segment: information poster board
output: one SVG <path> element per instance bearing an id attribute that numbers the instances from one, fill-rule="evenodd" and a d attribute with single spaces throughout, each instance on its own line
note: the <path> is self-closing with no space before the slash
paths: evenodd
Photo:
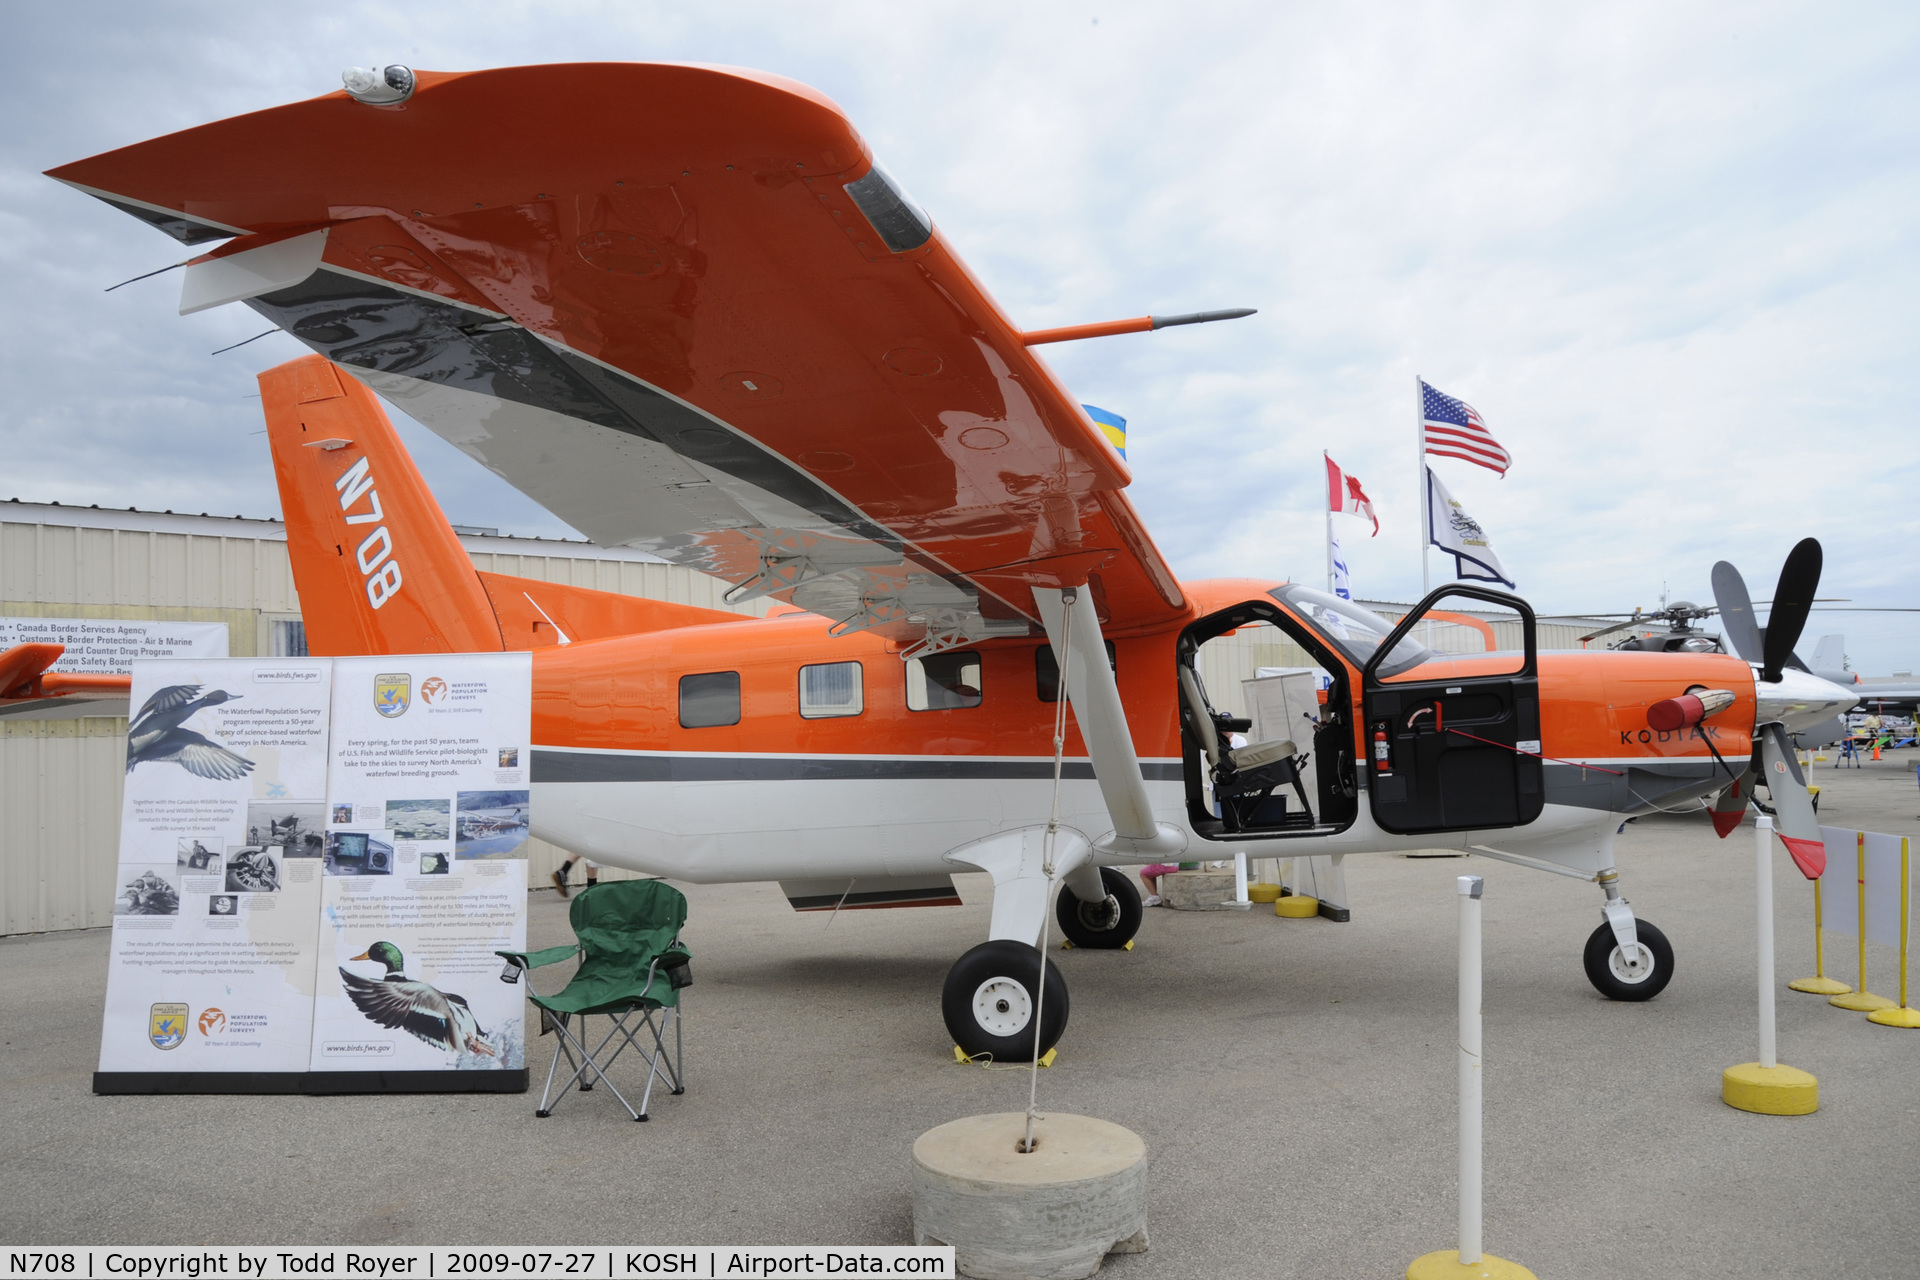
<path id="1" fill-rule="evenodd" d="M 110 965 L 99 1065 L 103 1076 L 299 1072 L 306 1070 L 314 996 L 327 778 L 330 662 L 298 659 L 220 660 L 135 663 Z"/>
<path id="2" fill-rule="evenodd" d="M 526 1088 L 523 987 L 502 982 L 498 950 L 525 950 L 532 659 L 525 653 L 412 657 L 137 661 L 134 666 L 116 906 L 96 1092 L 513 1091 Z"/>
<path id="3" fill-rule="evenodd" d="M 500 981 L 503 964 L 495 951 L 525 949 L 530 746 L 531 658 L 521 653 L 335 659 L 319 985 L 311 1063 L 313 1071 L 525 1071 L 524 999 L 521 986 Z"/>

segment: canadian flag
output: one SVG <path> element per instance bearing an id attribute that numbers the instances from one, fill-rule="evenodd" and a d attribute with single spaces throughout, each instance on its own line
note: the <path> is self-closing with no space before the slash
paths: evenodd
<path id="1" fill-rule="evenodd" d="M 1370 500 L 1356 477 L 1346 473 L 1323 451 L 1328 480 L 1328 508 L 1330 512 L 1352 514 L 1369 518 L 1373 524 L 1373 537 L 1378 535 L 1379 523 Z"/>

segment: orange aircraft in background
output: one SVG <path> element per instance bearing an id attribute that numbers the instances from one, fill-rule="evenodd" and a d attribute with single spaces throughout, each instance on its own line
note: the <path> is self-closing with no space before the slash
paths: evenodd
<path id="1" fill-rule="evenodd" d="M 1785 732 L 1832 717 L 1853 695 L 1788 665 L 1818 574 L 1818 545 L 1802 544 L 1783 577 L 1761 653 L 1537 653 L 1532 610 L 1520 598 L 1460 583 L 1433 593 L 1397 625 L 1306 586 L 1254 580 L 1176 581 L 1126 496 L 1128 467 L 1033 348 L 1044 343 L 1226 317 L 1216 313 L 1021 332 L 833 104 L 810 88 L 767 74 L 701 66 L 589 64 L 465 73 L 351 72 L 348 91 L 207 125 L 61 167 L 51 174 L 192 245 L 224 241 L 186 267 L 182 312 L 242 301 L 318 352 L 261 374 L 263 401 L 310 650 L 318 655 L 533 651 L 535 834 L 605 863 L 697 882 L 778 880 L 798 909 L 955 904 L 954 870 L 985 870 L 995 885 L 988 939 L 955 962 L 942 993 L 946 1024 L 965 1051 L 1023 1059 L 1057 1041 L 1069 1011 L 1063 977 L 1047 960 L 1043 1027 L 1035 1016 L 1041 927 L 1049 908 L 1077 946 L 1122 947 L 1140 925 L 1140 896 L 1117 867 L 1186 857 L 1325 858 L 1330 880 L 1346 854 L 1452 846 L 1593 881 L 1606 892 L 1585 968 L 1611 997 L 1649 999 L 1672 977 L 1672 948 L 1621 897 L 1611 848 L 1625 817 L 1716 794 L 1723 828 L 1739 820 L 1764 761 L 1788 844 L 1809 867 L 1820 838 Z M 762 619 L 475 571 L 373 394 L 378 392 L 601 545 L 638 547 L 736 583 L 729 599 L 782 602 Z M 1249 726 L 1212 706 L 1194 661 L 1207 640 L 1259 623 L 1278 627 L 1332 678 L 1323 707 L 1293 735 L 1235 746 Z M 1517 652 L 1438 656 L 1417 641 L 1422 620 L 1450 595 L 1514 610 L 1525 638 Z M 7 697 L 56 694 L 49 659 L 0 655 Z M 1068 698 L 1057 792 L 1055 736 Z"/>

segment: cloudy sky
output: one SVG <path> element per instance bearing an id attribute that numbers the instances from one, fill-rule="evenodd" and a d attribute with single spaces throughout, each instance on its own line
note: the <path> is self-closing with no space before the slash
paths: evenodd
<path id="1" fill-rule="evenodd" d="M 172 241 L 38 175 L 53 165 L 187 126 L 332 90 L 347 64 L 398 61 L 444 71 L 529 62 L 618 59 L 718 62 L 765 68 L 811 83 L 836 100 L 1017 320 L 1031 327 L 1227 306 L 1259 307 L 1247 321 L 1050 347 L 1046 356 L 1080 397 L 1128 416 L 1135 500 L 1181 575 L 1322 576 L 1323 448 L 1364 481 L 1383 517 L 1380 537 L 1342 519 L 1357 595 L 1411 600 L 1420 587 L 1414 375 L 1474 404 L 1516 460 L 1507 479 L 1446 459 L 1435 465 L 1543 612 L 1655 607 L 1661 592 L 1707 601 L 1710 564 L 1732 558 L 1763 599 L 1790 544 L 1815 534 L 1828 552 L 1823 592 L 1864 605 L 1920 605 L 1920 256 L 1920 10 L 1906 4 L 1276 4 L 726 3 L 96 4 L 83 1 L 10 10 L 0 109 L 0 275 L 9 303 L 0 378 L 1 497 L 226 513 L 277 512 L 252 375 L 305 349 L 278 335 L 217 357 L 208 353 L 265 327 L 244 307 L 177 317 L 178 277 L 101 290 L 180 257 Z M 453 520 L 531 533 L 566 533 L 551 517 L 415 425 L 406 436 Z M 1920 615 L 1816 615 L 1809 636 L 1845 630 L 1855 668 L 1874 675 L 1920 663 Z"/>

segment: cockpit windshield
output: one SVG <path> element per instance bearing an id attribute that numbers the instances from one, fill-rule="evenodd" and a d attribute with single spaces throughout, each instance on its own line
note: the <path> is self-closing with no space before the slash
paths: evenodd
<path id="1" fill-rule="evenodd" d="M 1348 600 L 1300 585 L 1287 585 L 1273 590 L 1271 594 L 1359 666 L 1364 666 L 1393 629 L 1393 624 Z M 1429 660 L 1434 654 L 1409 634 L 1400 641 L 1379 668 L 1377 676 L 1387 678 L 1411 669 Z"/>

